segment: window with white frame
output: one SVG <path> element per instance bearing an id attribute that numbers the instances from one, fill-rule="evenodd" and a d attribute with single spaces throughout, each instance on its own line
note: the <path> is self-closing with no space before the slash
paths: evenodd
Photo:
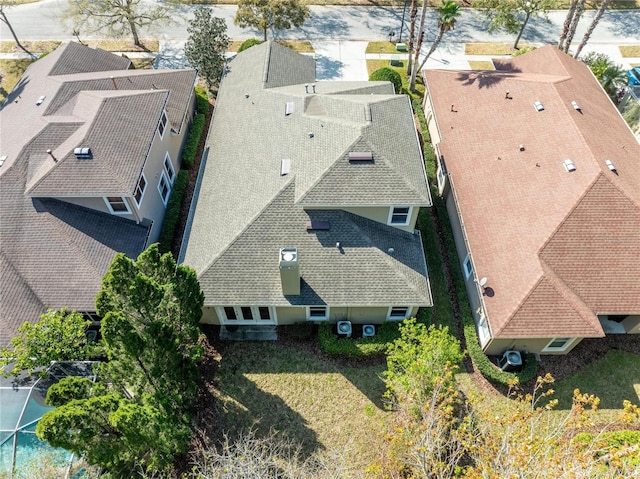
<path id="1" fill-rule="evenodd" d="M 387 320 L 403 320 L 409 318 L 410 313 L 412 308 L 404 306 L 393 306 L 389 308 L 387 316 Z"/>
<path id="2" fill-rule="evenodd" d="M 158 186 L 158 190 L 164 205 L 166 206 L 168 201 L 171 190 L 170 184 L 164 172 L 162 172 Z"/>
<path id="3" fill-rule="evenodd" d="M 271 307 L 265 306 L 225 306 L 216 308 L 220 319 L 223 323 L 230 322 L 241 324 L 244 323 L 249 323 L 268 322 L 274 325 L 276 317 L 274 312 Z"/>
<path id="4" fill-rule="evenodd" d="M 444 185 L 446 180 L 446 176 L 443 165 L 439 165 L 437 171 L 437 180 L 439 188 L 442 188 Z"/>
<path id="5" fill-rule="evenodd" d="M 314 320 L 318 321 L 327 320 L 329 316 L 329 308 L 326 306 L 309 306 L 307 309 L 307 320 Z"/>
<path id="6" fill-rule="evenodd" d="M 166 152 L 164 163 L 163 168 L 164 166 L 164 171 L 170 183 L 173 184 L 173 183 L 175 179 L 175 172 L 170 156 L 168 152 Z"/>
<path id="7" fill-rule="evenodd" d="M 271 312 L 269 307 L 263 306 L 265 307 L 258 307 L 259 319 L 265 321 L 270 321 L 271 319 Z"/>
<path id="8" fill-rule="evenodd" d="M 227 306 L 222 308 L 225 317 L 224 319 L 231 321 L 239 319 L 238 318 L 235 309 L 233 306 Z"/>
<path id="9" fill-rule="evenodd" d="M 468 254 L 465 259 L 463 263 L 463 271 L 464 269 L 465 280 L 467 280 L 472 276 L 473 272 L 473 266 L 472 264 L 470 255 Z"/>
<path id="10" fill-rule="evenodd" d="M 389 214 L 388 223 L 390 225 L 401 226 L 405 226 L 409 224 L 411 216 L 412 207 L 406 206 L 398 206 L 396 207 L 392 207 Z"/>
<path id="11" fill-rule="evenodd" d="M 138 183 L 134 192 L 134 198 L 137 205 L 138 206 L 140 206 L 142 201 L 143 196 L 146 189 L 147 183 L 144 174 L 141 174 Z"/>
<path id="12" fill-rule="evenodd" d="M 130 210 L 125 198 L 120 196 L 114 196 L 112 197 L 105 197 L 104 199 L 109 209 L 112 214 L 129 214 Z"/>
<path id="13" fill-rule="evenodd" d="M 542 351 L 545 352 L 561 352 L 567 350 L 569 346 L 573 343 L 574 338 L 553 338 Z"/>
<path id="14" fill-rule="evenodd" d="M 158 127 L 158 130 L 160 138 L 162 139 L 168 122 L 168 119 L 165 111 L 163 111 L 160 120 Z"/>

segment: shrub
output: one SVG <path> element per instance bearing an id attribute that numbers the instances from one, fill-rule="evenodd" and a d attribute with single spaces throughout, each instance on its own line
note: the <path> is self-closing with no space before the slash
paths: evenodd
<path id="1" fill-rule="evenodd" d="M 197 86 L 195 87 L 196 103 L 197 113 L 207 115 L 209 111 L 210 105 L 207 90 L 203 87 Z"/>
<path id="2" fill-rule="evenodd" d="M 198 113 L 193 120 L 189 133 L 182 152 L 182 168 L 189 169 L 193 166 L 202 134 L 204 129 L 205 121 L 205 115 L 201 113 Z"/>
<path id="3" fill-rule="evenodd" d="M 362 338 L 347 338 L 339 337 L 334 333 L 332 324 L 324 322 L 320 324 L 318 330 L 318 337 L 320 349 L 330 355 L 340 355 L 350 357 L 360 357 L 382 355 L 386 353 L 389 344 L 400 337 L 399 330 L 399 322 L 386 322 L 376 327 L 376 335 L 372 337 Z"/>
<path id="4" fill-rule="evenodd" d="M 171 252 L 173 241 L 180 216 L 183 198 L 188 184 L 188 174 L 186 170 L 179 170 L 168 202 L 162 229 L 159 240 L 159 248 L 161 253 Z"/>
<path id="5" fill-rule="evenodd" d="M 241 45 L 238 50 L 238 54 L 239 53 L 253 46 L 263 43 L 262 41 L 256 38 L 252 38 L 245 40 Z"/>
<path id="6" fill-rule="evenodd" d="M 588 432 L 579 433 L 574 438 L 575 443 L 582 449 L 589 449 L 593 450 L 595 456 L 601 457 L 605 455 L 614 452 L 621 455 L 615 459 L 626 456 L 632 465 L 637 466 L 640 462 L 640 455 L 638 455 L 637 450 L 631 449 L 625 454 L 625 449 L 640 445 L 640 431 L 623 430 L 617 431 L 607 431 L 596 434 Z"/>
<path id="7" fill-rule="evenodd" d="M 399 73 L 389 68 L 384 67 L 377 70 L 372 73 L 369 78 L 370 81 L 389 81 L 394 85 L 394 89 L 396 93 L 400 92 L 402 89 L 402 81 L 401 77 Z"/>

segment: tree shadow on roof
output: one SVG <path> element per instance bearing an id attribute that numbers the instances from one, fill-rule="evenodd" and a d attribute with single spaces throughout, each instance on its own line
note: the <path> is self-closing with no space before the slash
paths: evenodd
<path id="1" fill-rule="evenodd" d="M 476 86 L 480 89 L 493 87 L 504 81 L 515 77 L 521 71 L 517 69 L 513 69 L 506 71 L 462 71 L 458 73 L 456 80 L 466 86 Z"/>

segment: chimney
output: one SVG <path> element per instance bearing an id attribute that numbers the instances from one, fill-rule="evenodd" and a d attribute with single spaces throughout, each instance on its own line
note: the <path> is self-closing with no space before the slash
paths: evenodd
<path id="1" fill-rule="evenodd" d="M 300 295 L 300 275 L 298 257 L 297 248 L 293 247 L 280 248 L 279 265 L 282 287 L 283 295 Z"/>

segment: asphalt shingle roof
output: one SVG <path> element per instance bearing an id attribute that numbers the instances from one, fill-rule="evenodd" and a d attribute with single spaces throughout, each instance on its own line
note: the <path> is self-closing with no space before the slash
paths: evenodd
<path id="1" fill-rule="evenodd" d="M 271 41 L 244 51 L 230 62 L 222 82 L 207 144 L 209 151 L 189 236 L 184 243 L 180 259 L 197 270 L 209 304 L 221 304 L 222 299 L 238 304 L 257 304 L 264 299 L 269 304 L 291 304 L 292 299 L 282 297 L 277 263 L 279 247 L 298 246 L 303 264 L 303 293 L 296 301 L 311 301 L 313 296 L 333 304 L 431 304 L 420 237 L 339 211 L 323 211 L 336 225 L 331 227 L 331 242 L 310 240 L 305 227 L 310 211 L 305 212 L 304 206 L 328 208 L 356 206 L 431 205 L 430 198 L 408 97 L 393 95 L 393 86 L 385 82 L 315 82 L 315 63 L 311 60 Z M 375 161 L 368 165 L 349 164 L 348 151 L 360 151 L 366 146 L 374 152 Z M 364 242 L 344 255 L 335 255 L 335 241 L 347 242 L 358 237 Z M 375 271 L 386 293 L 372 294 L 376 286 L 360 284 L 358 277 L 371 278 Z M 384 246 L 388 240 L 397 242 L 398 257 L 391 257 Z M 280 175 L 282 159 L 290 160 L 291 170 L 288 175 Z M 285 114 L 286 103 L 293 103 L 293 113 Z M 404 262 L 396 259 L 406 254 L 416 256 Z"/>
<path id="2" fill-rule="evenodd" d="M 127 70 L 131 62 L 112 54 L 69 42 L 29 67 L 0 110 L 0 156 L 7 156 L 0 170 L 0 271 L 0 345 L 5 345 L 24 321 L 37 321 L 39 314 L 49 307 L 56 308 L 66 306 L 83 311 L 92 311 L 101 280 L 115 254 L 120 251 L 134 258 L 145 248 L 151 224 L 147 221 L 135 222 L 50 198 L 58 196 L 93 196 L 131 194 L 140 174 L 162 110 L 166 108 L 170 126 L 179 129 L 188 110 L 196 74 L 194 70 L 163 71 Z M 90 147 L 94 157 L 90 160 L 78 160 L 73 153 L 75 147 Z M 50 149 L 57 162 L 46 151 Z"/>
<path id="3" fill-rule="evenodd" d="M 489 323 L 494 337 L 592 337 L 604 334 L 597 320 L 596 314 L 640 314 L 640 294 L 637 288 L 640 273 L 640 145 L 587 67 L 552 46 L 547 46 L 513 59 L 495 61 L 498 71 L 484 72 L 426 70 L 424 74 L 441 140 L 438 147 L 445 160 L 462 216 L 477 277 L 488 277 L 487 284 L 495 294 L 484 297 Z M 576 164 L 576 170 L 569 174 L 562 165 L 567 158 Z M 618 172 L 609 171 L 605 160 L 612 160 Z M 544 110 L 536 111 L 535 101 L 543 103 Z M 548 317 L 553 309 L 557 311 L 552 320 Z"/>

